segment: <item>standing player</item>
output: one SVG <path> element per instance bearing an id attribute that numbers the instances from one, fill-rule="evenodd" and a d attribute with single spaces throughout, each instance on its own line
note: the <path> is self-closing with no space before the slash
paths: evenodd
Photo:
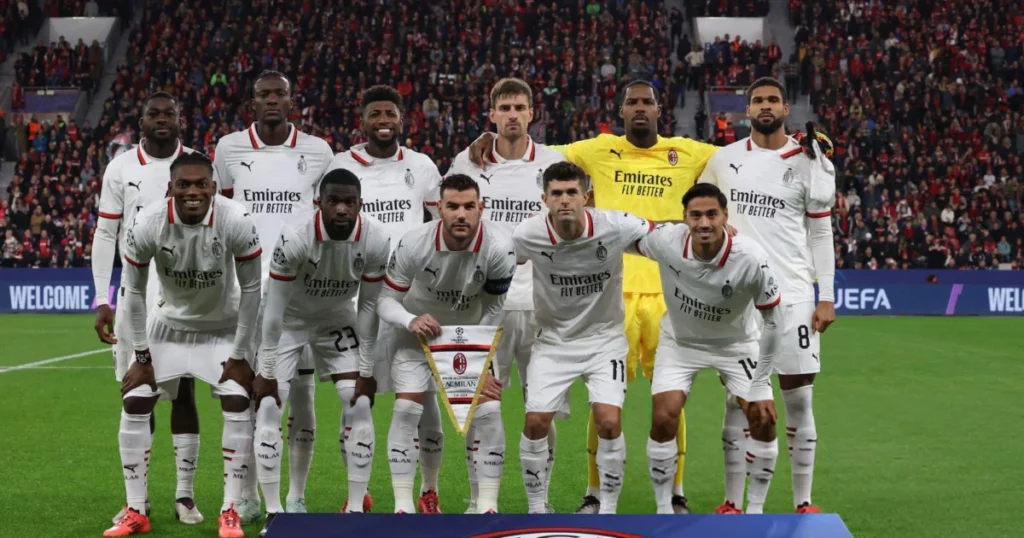
<path id="1" fill-rule="evenodd" d="M 124 313 L 133 344 L 135 360 L 123 377 L 123 407 L 118 438 L 128 503 L 126 515 L 103 536 L 125 536 L 149 532 L 149 518 L 143 514 L 147 492 L 145 476 L 152 439 L 148 431 L 151 411 L 163 392 L 174 398 L 180 378 L 193 376 L 210 384 L 223 409 L 224 501 L 219 520 L 220 538 L 239 538 L 244 536 L 235 506 L 239 501 L 244 479 L 250 467 L 245 463 L 252 446 L 252 421 L 249 399 L 253 374 L 249 361 L 251 340 L 260 301 L 259 255 L 263 252 L 252 220 L 241 205 L 216 195 L 212 164 L 204 155 L 193 153 L 178 156 L 170 166 L 169 199 L 149 205 L 137 215 L 125 238 Z M 155 305 L 153 321 L 148 324 L 145 298 L 150 264 L 153 263 L 161 286 L 161 300 Z"/>
<path id="2" fill-rule="evenodd" d="M 292 104 L 290 79 L 277 71 L 263 71 L 252 85 L 252 110 L 256 120 L 248 129 L 225 136 L 217 144 L 214 166 L 217 180 L 224 195 L 236 198 L 252 216 L 262 241 L 268 244 L 277 243 L 284 225 L 299 226 L 315 213 L 316 186 L 333 156 L 332 150 L 324 140 L 301 132 L 287 120 Z M 307 347 L 300 359 L 297 376 L 292 380 L 288 434 L 290 481 L 287 497 L 287 512 L 305 513 L 305 487 L 313 455 L 315 432 L 314 392 L 315 382 L 312 358 Z M 250 476 L 239 512 L 247 524 L 259 518 L 259 495 L 255 488 L 256 476 Z M 263 254 L 261 262 L 265 289 L 273 254 L 268 251 Z M 253 347 L 257 350 L 259 334 L 257 330 Z"/>
<path id="3" fill-rule="evenodd" d="M 441 178 L 436 166 L 428 156 L 398 145 L 402 130 L 401 97 L 393 87 L 378 85 L 365 90 L 361 98 L 362 114 L 362 129 L 368 141 L 335 156 L 328 170 L 343 168 L 354 173 L 362 182 L 363 211 L 379 220 L 390 233 L 392 248 L 396 248 L 400 238 L 410 230 L 437 215 L 438 185 Z M 418 506 L 421 513 L 440 513 L 437 489 L 444 439 L 439 405 L 435 398 L 424 401 L 420 426 L 422 479 Z M 395 354 L 396 329 L 384 322 L 377 337 L 377 352 L 380 358 L 376 365 L 378 389 L 381 393 L 389 391 L 389 365 Z M 368 496 L 364 501 L 364 510 L 369 510 L 372 504 Z M 342 452 L 346 453 L 343 439 Z"/>
<path id="4" fill-rule="evenodd" d="M 628 348 L 623 326 L 624 306 L 622 293 L 623 255 L 627 248 L 645 236 L 654 227 L 651 222 L 625 213 L 584 208 L 588 198 L 585 172 L 573 163 L 563 162 L 550 166 L 543 174 L 544 200 L 549 212 L 530 217 L 514 230 L 513 237 L 518 262 L 533 261 L 533 279 L 538 331 L 527 370 L 526 395 L 526 422 L 520 444 L 520 458 L 530 512 L 544 512 L 548 482 L 544 478 L 548 456 L 548 430 L 556 413 L 562 406 L 572 383 L 581 377 L 586 383 L 599 437 L 597 459 L 600 475 L 600 513 L 614 514 L 622 487 L 626 453 L 621 426 L 621 410 L 626 390 L 625 358 Z"/>
<path id="5" fill-rule="evenodd" d="M 747 236 L 730 237 L 725 228 L 728 217 L 726 198 L 716 186 L 698 183 L 683 198 L 686 225 L 662 225 L 636 244 L 635 252 L 658 262 L 668 310 L 662 322 L 662 331 L 652 383 L 653 417 L 647 448 L 649 467 L 659 514 L 673 514 L 669 477 L 677 465 L 676 442 L 677 420 L 688 399 L 693 380 L 701 370 L 714 368 L 749 418 L 751 438 L 746 447 L 750 486 L 748 492 L 748 513 L 761 513 L 778 455 L 775 428 L 776 417 L 769 378 L 781 335 L 772 317 L 780 300 L 779 287 L 763 250 Z M 755 306 L 764 320 L 764 329 L 758 342 L 759 329 L 754 318 Z M 738 513 L 743 500 L 729 500 L 727 513 Z M 742 445 L 738 443 L 733 450 L 739 453 Z"/>
<path id="6" fill-rule="evenodd" d="M 625 124 L 625 137 L 603 134 L 591 139 L 550 148 L 564 152 L 568 160 L 580 166 L 591 179 L 593 194 L 591 204 L 598 208 L 624 211 L 640 217 L 657 221 L 681 221 L 683 217 L 679 201 L 701 173 L 708 159 L 719 148 L 683 137 L 663 138 L 657 135 L 657 123 L 662 111 L 657 93 L 651 83 L 639 80 L 624 86 L 619 114 Z M 660 320 L 666 311 L 656 264 L 639 256 L 627 255 L 624 262 L 625 328 L 630 350 L 626 358 L 627 380 L 634 380 L 638 364 L 642 364 L 642 374 L 649 379 L 653 369 L 660 328 Z M 588 491 L 577 513 L 596 513 L 601 510 L 598 498 L 599 478 L 596 460 L 598 437 L 592 414 L 588 428 Z M 688 513 L 688 504 L 682 486 L 686 444 L 685 413 L 680 418 L 678 441 L 679 464 L 675 475 L 673 503 L 676 513 Z M 491 145 L 489 133 L 472 145 L 474 161 L 484 165 Z"/>
<path id="7" fill-rule="evenodd" d="M 490 119 L 497 127 L 498 135 L 494 141 L 491 166 L 486 170 L 470 162 L 468 149 L 457 155 L 449 171 L 449 175 L 458 173 L 477 178 L 484 206 L 483 219 L 510 239 L 514 228 L 524 219 L 543 210 L 542 174 L 551 164 L 564 161 L 562 154 L 544 146 L 535 144 L 526 133 L 533 118 L 533 94 L 527 82 L 514 78 L 507 78 L 496 82 L 490 93 Z M 532 265 L 528 262 L 518 268 L 504 307 L 502 339 L 497 350 L 498 376 L 503 386 L 507 387 L 511 379 L 512 358 L 516 361 L 521 383 L 525 383 L 527 366 L 536 331 L 532 290 Z M 471 429 L 466 438 L 467 461 L 470 476 L 471 496 L 467 513 L 476 513 L 478 490 L 476 470 L 473 464 L 475 434 Z M 546 477 L 550 477 L 555 447 L 555 428 L 553 423 L 548 435 L 549 457 Z M 568 415 L 567 404 L 562 411 Z"/>
<path id="8" fill-rule="evenodd" d="M 301 351 L 311 345 L 319 376 L 323 380 L 330 379 L 338 391 L 343 410 L 342 433 L 353 440 L 347 460 L 350 491 L 362 500 L 366 494 L 373 457 L 374 432 L 369 398 L 354 399 L 353 394 L 360 371 L 367 377 L 366 383 L 373 383 L 373 346 L 377 331 L 376 301 L 384 275 L 390 250 L 389 235 L 375 218 L 360 215 L 360 182 L 350 171 L 339 169 L 325 175 L 319 186 L 320 209 L 300 227 L 284 229 L 277 243 L 272 262 L 263 320 L 259 372 L 254 383 L 254 399 L 258 406 L 255 446 L 261 483 L 266 497 L 268 516 L 261 536 L 265 534 L 275 514 L 280 512 L 281 400 L 287 401 L 288 382 L 295 377 Z M 362 511 L 362 502 L 357 502 L 351 511 Z"/>
<path id="9" fill-rule="evenodd" d="M 139 124 L 143 137 L 134 151 L 123 153 L 113 159 L 105 169 L 100 199 L 99 218 L 94 240 L 92 272 L 96 291 L 97 313 L 95 328 L 101 341 L 114 346 L 115 377 L 120 382 L 130 363 L 131 344 L 124 316 L 114 317 L 108 296 L 114 256 L 118 246 L 118 229 L 122 222 L 130 223 L 143 207 L 166 196 L 170 162 L 179 155 L 193 152 L 180 143 L 180 114 L 177 99 L 166 92 L 155 92 L 143 101 Z M 194 397 L 194 384 L 192 378 L 184 378 L 179 384 L 177 396 L 171 403 L 171 428 L 177 471 L 177 482 L 175 508 L 177 519 L 191 525 L 200 523 L 204 520 L 194 501 L 194 478 L 199 450 L 199 426 Z M 147 303 L 151 306 L 158 302 L 159 285 L 155 283 L 148 288 Z M 123 234 L 119 245 L 123 267 L 125 247 Z M 125 516 L 124 510 L 114 517 L 115 523 Z M 150 514 L 148 501 L 144 513 Z"/>
<path id="10" fill-rule="evenodd" d="M 712 158 L 700 180 L 717 185 L 728 196 L 730 221 L 741 234 L 754 239 L 767 250 L 773 265 L 778 268 L 784 301 L 776 320 L 783 333 L 779 357 L 774 363 L 786 408 L 787 436 L 792 462 L 794 503 L 798 513 L 816 513 L 821 511 L 811 503 L 811 489 L 817 437 L 812 408 L 812 388 L 816 373 L 820 371 L 820 335 L 835 321 L 833 282 L 835 268 L 831 216 L 835 193 L 834 170 L 819 147 L 803 156 L 800 144 L 785 134 L 784 123 L 789 111 L 784 87 L 773 78 L 761 78 L 747 89 L 748 103 L 747 114 L 753 128 L 752 136 L 725 147 Z M 742 495 L 743 475 L 733 473 L 731 486 L 727 471 L 727 499 L 736 499 L 736 490 Z M 814 277 L 819 283 L 819 303 L 815 306 Z M 818 146 L 817 135 L 806 136 L 812 147 Z"/>
<path id="11" fill-rule="evenodd" d="M 392 376 L 396 397 L 388 441 L 388 451 L 394 491 L 396 513 L 413 513 L 412 490 L 420 447 L 417 437 L 424 401 L 436 399 L 433 376 L 418 339 L 439 337 L 443 325 L 499 325 L 506 292 L 511 284 L 516 264 L 511 241 L 501 232 L 480 222 L 482 207 L 477 183 L 465 174 L 447 176 L 440 184 L 440 223 L 422 223 L 404 235 L 392 255 L 378 307 L 381 319 L 397 327 L 396 353 L 392 365 Z M 505 433 L 501 419 L 500 385 L 493 382 L 486 386 L 474 415 L 479 495 L 477 502 L 478 513 L 496 513 L 505 449 Z"/>

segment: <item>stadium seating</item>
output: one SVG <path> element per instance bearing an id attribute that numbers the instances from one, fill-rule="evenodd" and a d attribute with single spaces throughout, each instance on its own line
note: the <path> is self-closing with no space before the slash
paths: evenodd
<path id="1" fill-rule="evenodd" d="M 1024 147 L 1024 119 L 1022 112 L 1024 69 L 1020 31 L 1024 15 L 1018 3 L 984 0 L 942 5 L 924 0 L 898 3 L 874 3 L 851 8 L 846 2 L 801 0 L 790 2 L 793 20 L 801 29 L 797 34 L 801 67 L 801 92 L 808 95 L 826 131 L 833 135 L 842 190 L 837 197 L 837 257 L 840 268 L 928 267 L 991 268 L 1001 263 L 1024 266 L 1021 151 Z M 972 21 L 967 27 L 957 26 L 958 21 Z"/>
<path id="2" fill-rule="evenodd" d="M 0 218 L 0 238 L 10 229 L 24 252 L 18 257 L 4 247 L 1 263 L 10 266 L 85 264 L 90 252 L 49 248 L 50 258 L 44 260 L 32 220 L 36 204 L 50 220 L 48 238 L 62 244 L 74 229 L 76 240 L 89 245 L 103 168 L 118 145 L 136 139 L 139 102 L 150 91 L 164 89 L 182 97 L 185 144 L 211 154 L 219 138 L 247 124 L 247 82 L 262 69 L 277 69 L 295 77 L 293 121 L 341 151 L 360 142 L 358 98 L 361 89 L 380 82 L 396 86 L 405 99 L 405 145 L 431 155 L 443 172 L 455 155 L 488 126 L 486 92 L 497 77 L 521 76 L 535 87 L 536 120 L 529 132 L 538 141 L 561 144 L 613 130 L 618 122 L 614 98 L 625 78 L 651 76 L 667 101 L 675 102 L 677 90 L 669 62 L 668 17 L 661 2 L 535 1 L 531 9 L 495 0 L 403 3 L 391 12 L 373 3 L 359 3 L 343 13 L 329 0 L 311 0 L 256 6 L 236 0 L 227 3 L 147 1 L 141 27 L 132 30 L 132 45 L 107 98 L 104 116 L 97 126 L 46 125 L 14 112 L 6 118 L 23 151 Z M 1020 146 L 1022 93 L 1020 45 L 1012 46 L 1021 12 L 1009 10 L 1005 25 L 980 26 L 934 54 L 921 30 L 944 20 L 926 1 L 911 2 L 920 15 L 898 17 L 889 6 L 843 15 L 840 2 L 790 1 L 800 47 L 796 93 L 809 96 L 837 147 L 836 161 L 842 171 L 842 196 L 837 197 L 837 254 L 839 267 L 992 267 L 995 263 L 1024 262 Z M 710 45 L 705 55 L 706 74 L 740 86 L 761 75 L 780 74 L 780 55 L 769 54 L 769 45 Z M 687 2 L 691 14 L 760 15 L 768 2 Z M 1004 42 L 999 62 L 988 44 L 978 63 L 964 44 L 978 33 Z M 913 99 L 915 84 L 925 84 L 939 111 Z M 662 120 L 663 135 L 673 132 L 675 120 L 667 109 Z M 957 9 L 970 10 L 1004 2 L 967 3 Z M 74 64 L 69 53 L 68 73 L 79 72 L 87 61 Z M 948 69 L 943 62 L 927 62 L 931 53 L 951 60 Z M 899 29 L 892 39 L 873 28 L 889 28 Z M 39 76 L 23 68 L 18 80 Z M 941 212 L 952 203 L 950 223 Z M 889 104 L 896 93 L 909 97 Z M 33 240 L 21 241 L 28 229 Z"/>

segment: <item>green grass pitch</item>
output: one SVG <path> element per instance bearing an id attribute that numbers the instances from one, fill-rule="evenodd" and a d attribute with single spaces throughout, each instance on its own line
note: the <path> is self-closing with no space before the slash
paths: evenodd
<path id="1" fill-rule="evenodd" d="M 1017 318 L 841 318 L 823 339 L 824 373 L 816 384 L 815 408 L 820 440 L 813 498 L 826 512 L 838 512 L 856 537 L 1015 536 L 1019 531 L 1016 516 L 1024 474 L 1018 458 L 1024 442 L 1024 414 L 1019 403 L 1024 372 L 1024 320 Z M 125 499 L 116 442 L 119 400 L 108 351 L 18 371 L 5 368 L 102 348 L 92 329 L 92 316 L 0 316 L 0 507 L 0 537 L 99 537 Z M 185 527 L 173 519 L 174 469 L 166 403 L 157 407 L 158 422 L 149 483 L 154 515 L 151 536 L 214 537 L 222 490 L 220 451 L 221 419 L 218 405 L 201 385 L 197 389 L 202 425 L 202 447 L 196 483 L 197 503 L 208 521 L 196 527 Z M 685 487 L 695 513 L 709 513 L 723 498 L 721 441 L 722 389 L 712 373 L 704 373 L 695 386 L 688 411 L 689 441 Z M 321 383 L 317 393 L 318 445 L 306 494 L 310 511 L 336 512 L 344 501 L 346 484 L 338 448 L 339 404 L 332 386 Z M 619 513 L 654 513 L 645 450 L 650 409 L 649 384 L 641 379 L 630 386 L 624 417 L 629 465 Z M 574 511 L 585 488 L 585 389 L 573 388 L 573 419 L 558 423 L 558 445 L 550 497 L 558 512 Z M 516 455 L 523 418 L 523 404 L 517 381 L 503 403 L 509 454 L 500 501 L 504 512 L 523 512 L 527 508 Z M 448 427 L 440 493 L 443 512 L 462 513 L 468 491 L 462 438 Z M 789 462 L 784 443 L 766 508 L 767 512 L 792 512 Z M 370 489 L 378 513 L 392 510 L 393 502 L 386 458 L 377 455 Z M 385 446 L 392 399 L 384 396 L 375 405 L 378 446 Z"/>

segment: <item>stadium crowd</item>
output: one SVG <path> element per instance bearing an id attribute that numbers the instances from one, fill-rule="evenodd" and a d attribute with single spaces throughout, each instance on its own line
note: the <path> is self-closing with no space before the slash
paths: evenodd
<path id="1" fill-rule="evenodd" d="M 838 268 L 989 268 L 1004 262 L 1024 266 L 1024 171 L 1019 157 L 1024 75 L 1020 34 L 1022 11 L 1008 2 L 976 0 L 945 9 L 923 0 L 888 6 L 791 0 L 798 51 L 784 51 L 774 43 L 747 43 L 732 35 L 695 47 L 685 36 L 681 12 L 666 13 L 662 2 L 536 1 L 530 9 L 510 2 L 448 0 L 438 3 L 403 3 L 396 12 L 372 3 L 357 3 L 341 16 L 332 2 L 313 0 L 254 5 L 236 0 L 217 3 L 191 2 L 149 2 L 106 102 L 102 120 L 95 127 L 60 121 L 50 124 L 16 114 L 6 120 L 22 151 L 14 181 L 0 208 L 3 266 L 86 266 L 102 171 L 113 149 L 136 139 L 140 98 L 152 91 L 166 90 L 181 97 L 186 124 L 182 137 L 188 146 L 211 154 L 219 138 L 248 123 L 246 81 L 268 67 L 295 75 L 293 121 L 340 152 L 363 141 L 357 100 L 360 89 L 380 82 L 395 86 L 406 100 L 404 145 L 431 155 L 443 172 L 457 153 L 488 128 L 486 94 L 490 83 L 503 76 L 521 76 L 535 87 L 535 120 L 529 134 L 541 143 L 565 143 L 617 129 L 616 96 L 624 80 L 649 76 L 669 103 L 682 103 L 683 88 L 747 84 L 763 74 L 784 78 L 792 99 L 809 98 L 835 145 L 841 190 L 835 214 Z M 725 2 L 688 1 L 689 13 L 724 14 Z M 746 5 L 728 2 L 730 15 L 757 15 L 768 3 L 753 0 Z M 676 123 L 668 106 L 660 122 L 663 136 L 672 134 Z M 74 58 L 81 48 L 60 44 L 56 49 Z M 674 47 L 681 62 L 672 67 L 668 58 Z M 956 19 L 978 21 L 962 28 Z"/>

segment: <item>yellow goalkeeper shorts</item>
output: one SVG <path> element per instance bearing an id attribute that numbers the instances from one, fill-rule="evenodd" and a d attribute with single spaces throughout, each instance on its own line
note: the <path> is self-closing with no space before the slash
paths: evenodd
<path id="1" fill-rule="evenodd" d="M 666 311 L 666 306 L 662 294 L 647 294 L 625 293 L 624 297 L 625 301 L 625 329 L 629 347 L 627 358 L 627 381 L 631 381 L 636 378 L 637 365 L 642 365 L 642 375 L 649 380 L 653 372 L 656 351 L 659 340 L 661 320 Z"/>

